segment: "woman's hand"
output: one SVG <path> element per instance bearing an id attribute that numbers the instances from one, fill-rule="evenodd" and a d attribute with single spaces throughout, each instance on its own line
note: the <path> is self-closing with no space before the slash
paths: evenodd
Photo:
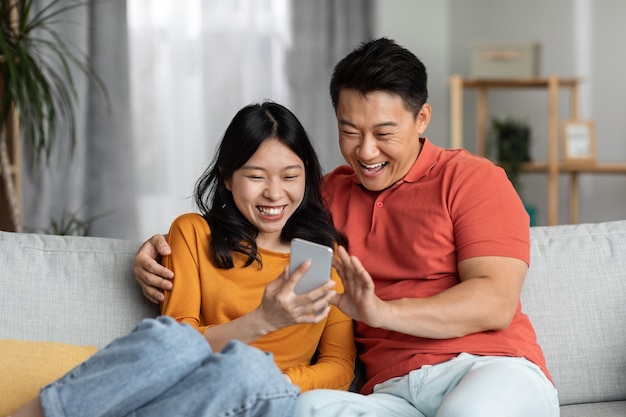
<path id="1" fill-rule="evenodd" d="M 330 311 L 329 302 L 337 294 L 333 289 L 336 283 L 332 280 L 308 292 L 299 295 L 294 293 L 295 286 L 304 273 L 309 269 L 311 264 L 306 261 L 290 275 L 288 266 L 286 266 L 282 273 L 278 278 L 267 285 L 260 305 L 255 311 L 263 327 L 270 332 L 299 323 L 317 323 L 325 319 Z"/>
<path id="2" fill-rule="evenodd" d="M 253 311 L 229 322 L 209 327 L 205 330 L 204 335 L 215 351 L 219 351 L 231 340 L 235 338 L 245 343 L 249 344 L 261 337 L 278 330 L 292 325 L 304 323 L 317 323 L 325 319 L 330 311 L 329 301 L 337 294 L 333 289 L 336 284 L 332 279 L 327 283 L 306 293 L 298 295 L 293 291 L 297 282 L 310 266 L 310 262 L 305 262 L 289 276 L 289 266 L 286 266 L 280 276 L 266 286 L 260 305 Z"/>

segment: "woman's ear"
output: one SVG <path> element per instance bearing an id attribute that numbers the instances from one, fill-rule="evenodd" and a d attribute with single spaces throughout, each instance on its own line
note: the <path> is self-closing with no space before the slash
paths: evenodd
<path id="1" fill-rule="evenodd" d="M 226 178 L 222 179 L 224 185 L 227 190 L 232 192 L 230 178 Z M 220 174 L 221 177 L 223 173 L 223 169 L 222 167 L 218 167 Z"/>

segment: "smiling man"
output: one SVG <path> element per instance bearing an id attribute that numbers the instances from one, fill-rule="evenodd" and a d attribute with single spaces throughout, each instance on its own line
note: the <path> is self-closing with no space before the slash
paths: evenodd
<path id="1" fill-rule="evenodd" d="M 349 166 L 339 167 L 325 177 L 325 196 L 335 225 L 347 238 L 348 252 L 341 247 L 336 266 L 346 289 L 331 301 L 356 321 L 356 338 L 365 373 L 361 394 L 326 390 L 312 391 L 299 397 L 295 416 L 429 416 L 436 417 L 558 416 L 558 398 L 529 318 L 521 312 L 520 295 L 529 261 L 529 220 L 522 204 L 503 170 L 486 160 L 462 150 L 442 149 L 423 136 L 431 118 L 425 67 L 416 56 L 387 38 L 366 42 L 337 63 L 330 84 L 331 99 L 336 112 L 341 153 Z"/>

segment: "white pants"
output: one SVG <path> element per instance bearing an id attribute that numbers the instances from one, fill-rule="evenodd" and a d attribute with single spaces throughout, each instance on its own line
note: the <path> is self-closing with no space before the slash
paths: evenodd
<path id="1" fill-rule="evenodd" d="M 522 358 L 487 356 L 477 356 L 463 353 L 449 361 L 432 366 L 425 366 L 404 376 L 391 379 L 375 386 L 373 393 L 369 395 L 333 390 L 314 390 L 304 393 L 298 398 L 294 417 L 345 417 L 350 416 L 373 417 L 525 417 L 559 417 L 559 409 L 557 392 L 553 385 L 535 364 Z"/>

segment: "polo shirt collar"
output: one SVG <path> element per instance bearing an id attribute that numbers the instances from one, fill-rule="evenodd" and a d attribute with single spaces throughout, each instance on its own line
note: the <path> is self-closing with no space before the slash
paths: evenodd
<path id="1" fill-rule="evenodd" d="M 427 176 L 430 171 L 437 163 L 439 153 L 436 146 L 434 146 L 427 138 L 423 137 L 419 139 L 422 144 L 422 147 L 418 156 L 412 167 L 407 173 L 399 182 L 416 182 Z"/>

